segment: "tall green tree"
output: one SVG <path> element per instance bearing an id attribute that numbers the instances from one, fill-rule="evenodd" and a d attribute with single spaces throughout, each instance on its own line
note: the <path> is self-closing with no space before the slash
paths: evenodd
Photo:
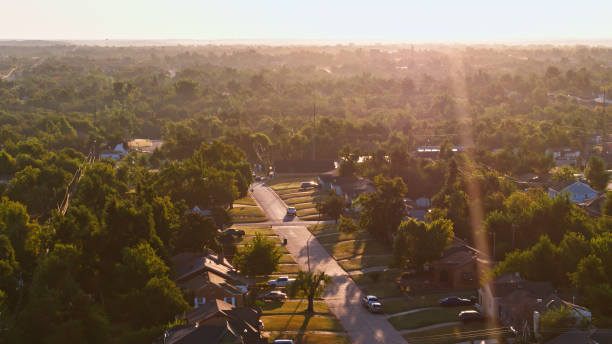
<path id="1" fill-rule="evenodd" d="M 269 275 L 277 269 L 282 254 L 276 243 L 262 235 L 261 233 L 257 233 L 255 237 L 251 243 L 247 243 L 245 246 L 238 250 L 233 259 L 233 262 L 241 273 L 249 277 L 253 278 L 257 276 L 265 276 Z"/>
<path id="2" fill-rule="evenodd" d="M 598 156 L 592 155 L 589 159 L 585 169 L 585 176 L 594 189 L 601 191 L 606 189 L 610 176 L 606 169 L 604 161 Z"/>
<path id="3" fill-rule="evenodd" d="M 403 181 L 398 177 L 393 179 L 389 179 L 382 176 L 377 176 L 374 181 L 376 189 L 374 192 L 360 195 L 356 202 L 361 207 L 359 221 L 360 227 L 365 229 L 375 236 L 380 237 L 389 243 L 392 243 L 392 237 L 396 232 L 399 225 L 402 219 L 405 215 L 405 207 L 403 199 L 406 192 L 406 187 Z"/>
<path id="4" fill-rule="evenodd" d="M 401 267 L 412 267 L 417 269 L 421 269 L 425 263 L 430 262 L 441 257 L 444 250 L 450 245 L 453 235 L 453 230 L 452 221 L 445 219 L 439 219 L 427 224 L 413 220 L 402 222 L 399 227 L 398 232 L 394 241 L 393 256 L 394 265 Z"/>
<path id="5" fill-rule="evenodd" d="M 291 297 L 295 297 L 300 291 L 304 293 L 308 301 L 308 306 L 306 311 L 309 313 L 314 313 L 314 297 L 320 297 L 326 288 L 333 284 L 333 278 L 322 271 L 312 272 L 299 270 L 295 281 L 288 286 L 288 293 Z"/>
<path id="6" fill-rule="evenodd" d="M 328 198 L 327 198 L 322 202 L 317 204 L 317 209 L 320 213 L 333 219 L 337 223 L 344 210 L 346 206 L 346 202 L 343 196 L 338 195 L 332 190 L 330 190 L 330 194 Z"/>

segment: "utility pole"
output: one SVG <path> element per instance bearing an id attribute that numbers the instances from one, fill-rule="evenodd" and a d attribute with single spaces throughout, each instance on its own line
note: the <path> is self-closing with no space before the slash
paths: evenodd
<path id="1" fill-rule="evenodd" d="M 313 160 L 316 160 L 316 101 L 313 101 L 313 137 L 312 135 L 313 143 Z"/>
<path id="2" fill-rule="evenodd" d="M 306 244 L 307 248 L 307 258 L 308 272 L 312 271 L 311 270 L 310 267 L 310 263 L 309 246 L 309 242 L 312 236 L 312 234 L 311 233 L 308 239 Z"/>

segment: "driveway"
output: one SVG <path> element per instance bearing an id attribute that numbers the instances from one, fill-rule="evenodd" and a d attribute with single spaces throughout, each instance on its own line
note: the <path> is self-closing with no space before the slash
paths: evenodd
<path id="1" fill-rule="evenodd" d="M 261 184 L 253 185 L 251 192 L 254 198 L 269 219 L 268 224 L 272 225 L 275 232 L 288 240 L 287 249 L 303 270 L 321 270 L 332 276 L 334 283 L 331 287 L 327 289 L 323 297 L 330 310 L 341 322 L 351 339 L 352 343 L 361 344 L 386 343 L 407 343 L 397 330 L 389 323 L 384 315 L 371 313 L 361 306 L 360 299 L 362 292 L 350 277 L 327 252 L 318 241 L 307 229 L 307 225 L 317 223 L 312 221 L 302 221 L 298 218 L 285 218 L 286 206 L 282 200 L 270 189 Z"/>

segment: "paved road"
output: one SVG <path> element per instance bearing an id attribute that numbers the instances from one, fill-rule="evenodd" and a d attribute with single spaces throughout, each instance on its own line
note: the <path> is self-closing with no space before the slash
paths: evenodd
<path id="1" fill-rule="evenodd" d="M 287 249 L 302 269 L 321 270 L 333 277 L 334 283 L 325 293 L 323 297 L 332 313 L 338 318 L 355 344 L 393 343 L 402 344 L 406 343 L 400 333 L 391 326 L 384 315 L 372 314 L 360 305 L 361 291 L 349 276 L 327 252 L 313 235 L 307 230 L 306 225 L 316 223 L 303 221 L 298 218 L 285 218 L 286 204 L 270 189 L 260 184 L 252 187 L 252 195 L 263 210 L 276 233 L 288 239 Z"/>

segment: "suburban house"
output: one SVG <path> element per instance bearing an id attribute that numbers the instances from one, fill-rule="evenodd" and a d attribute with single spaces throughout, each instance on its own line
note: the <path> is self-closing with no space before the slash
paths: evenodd
<path id="1" fill-rule="evenodd" d="M 360 194 L 373 192 L 375 189 L 374 183 L 368 179 L 355 176 L 340 176 L 339 169 L 334 169 L 321 174 L 316 178 L 323 191 L 333 189 L 337 194 L 345 197 L 347 203 L 352 203 Z"/>
<path id="2" fill-rule="evenodd" d="M 565 149 L 558 150 L 552 151 L 554 150 L 547 150 L 545 154 L 552 154 L 556 166 L 560 166 L 567 165 L 576 166 L 578 159 L 580 156 L 580 152 L 569 148 L 563 148 Z"/>
<path id="3" fill-rule="evenodd" d="M 520 277 L 519 273 L 508 273 L 490 281 L 478 290 L 478 307 L 485 316 L 495 319 L 499 319 L 500 324 L 522 327 L 525 320 L 533 318 L 533 311 L 539 308 L 539 304 L 544 305 L 543 301 L 550 298 L 553 294 L 554 290 L 550 282 L 535 282 L 526 280 Z"/>
<path id="4" fill-rule="evenodd" d="M 478 250 L 468 245 L 462 240 L 455 237 L 449 247 L 443 252 L 443 256 L 435 261 L 431 262 L 432 280 L 432 285 L 443 288 L 449 288 L 466 289 L 479 287 L 480 278 L 486 269 L 491 267 L 493 262 L 489 256 Z"/>
<path id="5" fill-rule="evenodd" d="M 237 308 L 225 302 L 218 300 L 214 300 L 187 313 L 186 316 L 187 325 L 176 326 L 167 330 L 160 342 L 166 344 L 214 344 L 218 343 L 247 344 L 260 344 L 267 343 L 267 340 L 261 337 L 260 314 L 255 309 L 249 308 Z"/>
<path id="6" fill-rule="evenodd" d="M 148 154 L 153 153 L 155 149 L 161 149 L 163 142 L 162 140 L 144 139 L 134 139 L 130 141 L 129 140 L 128 145 L 129 149 L 135 151 L 139 153 L 144 153 Z"/>
<path id="7" fill-rule="evenodd" d="M 548 194 L 550 198 L 554 198 L 563 193 L 567 193 L 573 203 L 577 204 L 582 203 L 588 200 L 598 196 L 598 192 L 585 183 L 578 181 L 569 180 L 553 184 L 548 189 Z"/>
<path id="8" fill-rule="evenodd" d="M 248 293 L 249 282 L 246 278 L 238 274 L 231 264 L 224 258 L 220 258 L 218 255 L 198 253 L 182 253 L 171 258 L 176 276 L 175 281 L 177 285 L 188 292 L 193 298 L 193 306 L 196 308 L 207 303 L 209 301 L 217 299 L 222 300 L 234 306 L 245 306 Z"/>
<path id="9" fill-rule="evenodd" d="M 585 209 L 590 216 L 595 217 L 601 217 L 603 214 L 603 205 L 607 198 L 606 193 L 599 194 L 600 195 L 578 204 L 581 208 Z"/>
<path id="10" fill-rule="evenodd" d="M 128 150 L 125 144 L 124 143 L 120 143 L 116 145 L 114 149 L 106 149 L 101 151 L 100 154 L 100 159 L 104 159 L 107 158 L 118 161 L 120 159 L 128 154 Z"/>

